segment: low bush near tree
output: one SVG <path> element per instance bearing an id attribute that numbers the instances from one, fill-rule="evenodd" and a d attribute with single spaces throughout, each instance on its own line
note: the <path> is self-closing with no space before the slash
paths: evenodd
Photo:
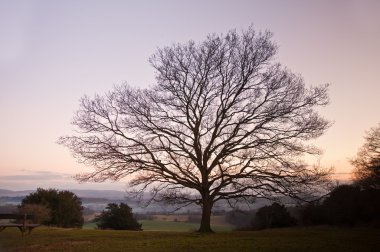
<path id="1" fill-rule="evenodd" d="M 141 230 L 141 224 L 139 224 L 133 214 L 132 210 L 127 204 L 121 203 L 119 205 L 114 203 L 110 203 L 106 208 L 100 215 L 95 218 L 95 220 L 99 229 L 103 229 L 126 230 L 137 230 L 135 231 Z"/>

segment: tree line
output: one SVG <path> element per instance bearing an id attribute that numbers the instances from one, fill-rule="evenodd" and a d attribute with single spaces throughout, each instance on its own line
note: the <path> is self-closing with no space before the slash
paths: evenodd
<path id="1" fill-rule="evenodd" d="M 362 226 L 380 227 L 380 128 L 380 124 L 370 129 L 365 136 L 365 142 L 351 162 L 354 166 L 353 177 L 353 183 L 336 186 L 328 195 L 320 200 L 294 207 L 286 207 L 278 203 L 274 203 L 270 206 L 261 207 L 257 212 L 237 210 L 232 211 L 227 214 L 226 219 L 231 223 L 236 225 L 242 229 L 260 229 L 278 227 L 287 227 L 297 225 L 303 225 L 303 226 L 316 225 Z"/>
<path id="2" fill-rule="evenodd" d="M 341 185 L 332 190 L 330 194 L 325 199 L 312 203 L 295 206 L 288 206 L 278 203 L 262 207 L 257 210 L 247 211 L 236 209 L 231 211 L 226 214 L 226 221 L 237 226 L 237 229 L 244 230 L 257 230 L 271 228 L 276 228 L 298 226 L 305 226 L 328 225 L 347 227 L 360 226 L 375 227 L 380 228 L 380 191 L 372 188 L 363 189 L 353 183 L 349 185 Z"/>

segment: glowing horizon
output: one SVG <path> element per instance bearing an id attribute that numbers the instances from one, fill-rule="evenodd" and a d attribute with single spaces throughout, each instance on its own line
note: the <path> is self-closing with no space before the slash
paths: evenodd
<path id="1" fill-rule="evenodd" d="M 298 0 L 288 1 L 211 1 L 204 2 L 199 1 L 185 2 L 168 1 L 143 3 L 119 2 L 107 3 L 102 1 L 82 2 L 71 1 L 57 2 L 42 1 L 0 2 L 0 27 L 2 34 L 0 46 L 0 114 L 1 118 L 0 145 L 0 188 L 14 190 L 56 187 L 60 189 L 110 189 L 125 190 L 125 182 L 115 182 L 79 184 L 72 178 L 73 174 L 91 171 L 91 168 L 77 163 L 68 150 L 56 143 L 59 136 L 72 133 L 71 119 L 78 106 L 78 99 L 84 95 L 102 94 L 111 89 L 113 85 L 126 81 L 138 87 L 146 87 L 154 83 L 154 73 L 147 59 L 160 47 L 189 40 L 202 41 L 209 33 L 225 33 L 231 29 L 245 29 L 252 23 L 257 30 L 271 30 L 279 47 L 278 61 L 303 77 L 307 85 L 332 84 L 329 91 L 331 103 L 321 111 L 321 115 L 335 123 L 322 137 L 313 142 L 325 152 L 319 159 L 310 160 L 311 164 L 319 163 L 323 166 L 336 168 L 334 177 L 345 180 L 349 179 L 352 167 L 349 162 L 364 142 L 364 132 L 380 123 L 380 98 L 380 85 L 377 79 L 380 60 L 380 1 L 329 1 L 307 2 Z"/>

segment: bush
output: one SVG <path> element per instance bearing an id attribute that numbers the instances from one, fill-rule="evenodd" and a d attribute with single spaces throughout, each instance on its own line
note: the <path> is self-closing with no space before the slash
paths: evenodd
<path id="1" fill-rule="evenodd" d="M 255 215 L 254 219 L 252 221 L 252 227 L 255 229 L 278 228 L 276 227 L 288 227 L 296 225 L 296 221 L 289 213 L 285 206 L 277 203 L 274 203 L 270 206 L 265 206 L 259 209 Z"/>
<path id="2" fill-rule="evenodd" d="M 20 208 L 22 209 L 26 207 L 30 204 L 40 205 L 44 206 L 50 210 L 50 218 L 42 222 L 43 224 L 50 225 L 55 225 L 59 227 L 69 228 L 76 227 L 82 227 L 84 222 L 83 215 L 83 209 L 81 200 L 73 193 L 69 191 L 59 191 L 55 189 L 50 189 L 46 190 L 38 187 L 37 191 L 30 194 L 23 199 Z"/>
<path id="3" fill-rule="evenodd" d="M 325 200 L 324 205 L 325 210 L 328 214 L 327 217 L 329 223 L 335 225 L 342 225 L 353 226 L 357 224 L 364 224 L 379 220 L 380 206 L 380 190 L 372 189 L 373 188 L 362 189 L 358 186 L 352 185 L 341 185 L 333 190 L 328 198 Z"/>
<path id="4" fill-rule="evenodd" d="M 380 221 L 380 190 L 369 188 L 364 189 L 356 184 L 354 185 L 341 185 L 332 190 L 328 198 L 321 204 L 311 204 L 304 206 L 301 212 L 301 224 L 306 225 L 316 225 L 327 224 L 341 226 L 370 225 L 379 225 Z"/>
<path id="5" fill-rule="evenodd" d="M 131 208 L 126 204 L 120 202 L 120 205 L 113 203 L 107 205 L 106 210 L 103 210 L 101 214 L 95 218 L 96 223 L 99 229 L 104 229 L 127 230 L 133 230 L 137 231 L 142 230 L 141 226 L 134 217 Z"/>

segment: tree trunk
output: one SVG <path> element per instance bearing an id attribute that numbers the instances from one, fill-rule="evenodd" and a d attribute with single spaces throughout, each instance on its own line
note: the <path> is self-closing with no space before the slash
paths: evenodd
<path id="1" fill-rule="evenodd" d="M 202 203 L 202 215 L 200 227 L 198 231 L 198 232 L 203 233 L 210 233 L 214 232 L 212 231 L 210 223 L 211 217 L 212 202 L 209 198 L 208 196 L 207 196 L 203 198 Z"/>

